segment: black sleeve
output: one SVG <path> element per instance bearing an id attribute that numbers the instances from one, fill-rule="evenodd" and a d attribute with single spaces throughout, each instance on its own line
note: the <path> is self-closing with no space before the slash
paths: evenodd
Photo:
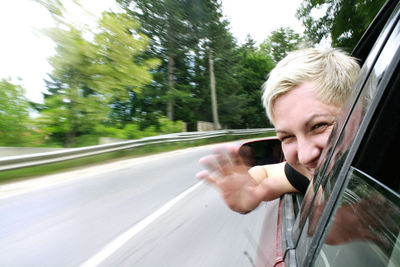
<path id="1" fill-rule="evenodd" d="M 309 180 L 309 179 L 298 172 L 291 166 L 287 163 L 286 163 L 284 168 L 286 176 L 291 185 L 295 188 L 302 193 L 305 193 L 308 187 L 310 181 Z"/>

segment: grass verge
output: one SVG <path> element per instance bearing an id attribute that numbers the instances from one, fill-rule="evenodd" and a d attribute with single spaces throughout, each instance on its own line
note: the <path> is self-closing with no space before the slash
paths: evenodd
<path id="1" fill-rule="evenodd" d="M 233 135 L 229 135 L 221 137 L 216 137 L 197 140 L 157 144 L 150 144 L 130 149 L 117 151 L 86 157 L 60 162 L 49 164 L 18 169 L 5 171 L 0 171 L 0 184 L 3 183 L 31 178 L 79 168 L 84 166 L 87 167 L 97 165 L 100 163 L 106 163 L 127 158 L 132 158 L 144 156 L 186 148 L 199 146 L 216 143 L 226 142 L 244 139 L 266 137 L 275 135 L 275 133 L 271 131 L 266 133 L 254 135 L 241 136 Z"/>

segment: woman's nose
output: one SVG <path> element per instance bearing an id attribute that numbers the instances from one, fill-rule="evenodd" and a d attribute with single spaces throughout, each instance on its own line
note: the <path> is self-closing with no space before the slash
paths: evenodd
<path id="1" fill-rule="evenodd" d="M 307 165 L 315 163 L 318 159 L 321 151 L 319 147 L 316 143 L 309 139 L 303 138 L 298 138 L 297 142 L 298 142 L 297 146 L 298 158 L 300 164 Z"/>

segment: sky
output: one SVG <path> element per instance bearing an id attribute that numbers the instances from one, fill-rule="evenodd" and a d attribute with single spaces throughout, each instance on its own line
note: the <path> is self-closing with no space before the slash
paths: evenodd
<path id="1" fill-rule="evenodd" d="M 288 26 L 299 33 L 303 33 L 303 27 L 295 16 L 296 11 L 303 0 L 222 0 L 224 15 L 229 19 L 231 26 L 231 32 L 242 44 L 248 33 L 258 43 L 264 41 L 271 32 L 279 28 Z"/>
<path id="2" fill-rule="evenodd" d="M 54 54 L 54 43 L 40 32 L 41 29 L 54 25 L 51 16 L 45 8 L 30 0 L 2 0 L 0 4 L 0 79 L 10 77 L 14 83 L 21 84 L 26 90 L 26 97 L 31 101 L 43 103 L 42 92 L 46 91 L 44 80 L 52 69 L 46 60 Z M 303 31 L 301 24 L 295 17 L 295 13 L 302 0 L 222 0 L 224 14 L 230 22 L 232 32 L 239 42 L 243 43 L 248 33 L 259 44 L 273 31 L 280 27 L 288 26 L 300 33 Z M 114 0 L 81 0 L 80 2 L 90 11 L 95 14 L 99 14 L 103 10 L 113 8 Z M 20 77 L 23 81 L 18 81 L 16 77 Z M 64 3 L 69 0 L 60 0 Z"/>

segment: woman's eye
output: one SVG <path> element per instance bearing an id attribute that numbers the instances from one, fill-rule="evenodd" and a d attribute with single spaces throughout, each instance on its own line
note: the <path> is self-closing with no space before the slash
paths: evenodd
<path id="1" fill-rule="evenodd" d="M 283 136 L 285 137 L 281 137 L 279 138 L 281 142 L 284 142 L 290 140 L 290 138 L 293 136 Z"/>
<path id="2" fill-rule="evenodd" d="M 328 123 L 317 123 L 319 124 L 315 124 L 312 128 L 311 130 L 315 130 L 320 128 L 328 126 Z"/>

